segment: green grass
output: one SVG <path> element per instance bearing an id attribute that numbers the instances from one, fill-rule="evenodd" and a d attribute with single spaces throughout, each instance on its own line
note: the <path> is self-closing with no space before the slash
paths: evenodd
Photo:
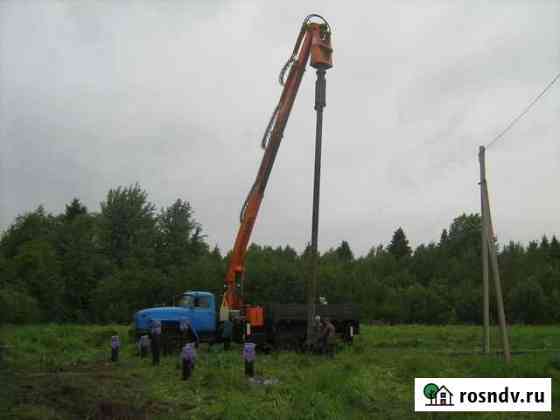
<path id="1" fill-rule="evenodd" d="M 465 419 L 560 418 L 560 394 L 558 390 L 560 369 L 560 338 L 557 327 L 513 326 L 510 331 L 513 350 L 522 352 L 514 355 L 511 365 L 507 366 L 497 354 L 484 356 L 478 353 L 481 328 L 465 326 L 402 326 L 364 327 L 352 347 L 342 347 L 334 359 L 288 352 L 257 356 L 257 375 L 279 379 L 277 385 L 261 386 L 250 384 L 244 379 L 240 345 L 225 354 L 218 345 L 209 352 L 205 344 L 201 345 L 198 362 L 192 380 L 181 382 L 178 356 L 163 357 L 160 367 L 152 367 L 149 359 L 138 359 L 133 342 L 128 339 L 128 326 L 35 325 L 22 327 L 10 326 L 0 329 L 0 342 L 8 346 L 0 366 L 0 419 L 91 419 L 102 402 L 132 413 L 146 413 L 150 419 L 385 419 L 413 419 L 413 377 L 553 377 L 553 413 L 483 413 L 467 414 L 423 413 L 415 416 L 424 419 L 461 418 Z M 110 336 L 118 333 L 123 343 L 120 362 L 113 364 L 108 361 Z M 492 337 L 495 345 L 498 334 L 494 330 Z"/>

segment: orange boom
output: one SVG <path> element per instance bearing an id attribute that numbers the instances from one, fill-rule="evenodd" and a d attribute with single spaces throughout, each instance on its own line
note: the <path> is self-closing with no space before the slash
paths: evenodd
<path id="1" fill-rule="evenodd" d="M 243 298 L 241 294 L 246 252 L 267 184 L 284 132 L 293 105 L 308 61 L 312 67 L 322 71 L 324 80 L 324 71 L 332 66 L 331 30 L 325 19 L 318 15 L 309 15 L 304 21 L 296 41 L 292 55 L 282 70 L 280 76 L 280 82 L 283 86 L 281 97 L 263 136 L 262 145 L 265 150 L 255 181 L 246 199 L 241 211 L 239 227 L 225 279 L 225 290 L 222 301 L 219 319 L 224 320 L 230 317 L 232 311 L 244 317 L 252 327 L 258 327 L 264 325 L 263 307 L 244 305 Z M 319 18 L 323 23 L 314 23 L 309 21 L 314 18 Z M 288 71 L 288 76 L 284 82 L 284 75 Z"/>

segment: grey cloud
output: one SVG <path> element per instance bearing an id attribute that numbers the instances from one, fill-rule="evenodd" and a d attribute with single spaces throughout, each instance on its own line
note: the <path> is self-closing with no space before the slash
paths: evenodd
<path id="1" fill-rule="evenodd" d="M 95 211 L 109 188 L 138 181 L 158 206 L 168 205 L 178 196 L 190 201 L 211 242 L 229 250 L 237 229 L 239 208 L 253 180 L 261 157 L 260 136 L 281 91 L 275 78 L 290 53 L 303 17 L 314 10 L 324 15 L 333 26 L 334 68 L 328 72 L 321 203 L 320 248 L 326 249 L 348 239 L 356 254 L 366 253 L 372 245 L 388 242 L 393 231 L 402 225 L 414 244 L 434 240 L 458 213 L 478 211 L 477 147 L 491 139 L 560 69 L 560 5 L 554 1 L 452 2 L 378 2 L 352 7 L 339 2 L 322 2 L 320 11 L 308 2 L 299 7 L 253 1 L 129 2 L 0 2 L 0 228 L 6 228 L 16 215 L 43 203 L 49 211 L 58 212 L 76 195 Z M 560 150 L 557 145 L 559 92 L 557 86 L 500 144 L 488 152 L 490 185 L 499 239 L 529 240 L 546 233 L 560 233 L 557 221 L 560 201 L 555 195 Z M 274 246 L 289 243 L 301 250 L 309 240 L 315 127 L 313 105 L 314 71 L 307 70 L 272 174 L 253 240 Z"/>

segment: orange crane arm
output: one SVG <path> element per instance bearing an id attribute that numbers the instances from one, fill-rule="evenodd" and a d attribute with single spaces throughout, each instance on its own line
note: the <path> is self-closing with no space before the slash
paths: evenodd
<path id="1" fill-rule="evenodd" d="M 225 290 L 222 302 L 222 308 L 240 310 L 243 306 L 243 301 L 238 289 L 241 283 L 246 253 L 250 238 L 259 210 L 280 143 L 308 61 L 311 55 L 311 67 L 326 69 L 332 67 L 332 49 L 330 43 L 330 28 L 327 22 L 321 17 L 317 15 L 310 15 L 305 19 L 299 34 L 291 57 L 282 71 L 280 77 L 281 81 L 284 85 L 280 99 L 267 128 L 262 145 L 265 150 L 255 181 L 248 195 L 241 212 L 240 223 L 225 279 Z M 310 23 L 309 20 L 314 17 L 322 19 L 324 23 Z M 291 63 L 291 67 L 285 84 L 282 79 Z"/>

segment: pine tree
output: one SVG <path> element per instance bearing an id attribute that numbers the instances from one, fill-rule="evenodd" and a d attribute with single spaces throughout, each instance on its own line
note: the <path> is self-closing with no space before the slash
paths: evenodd
<path id="1" fill-rule="evenodd" d="M 353 260 L 354 256 L 348 242 L 343 240 L 340 245 L 335 251 L 336 254 L 338 258 L 342 261 L 349 262 Z"/>
<path id="2" fill-rule="evenodd" d="M 447 229 L 443 229 L 443 230 L 440 237 L 439 246 L 442 246 L 446 244 L 448 240 L 448 234 Z"/>
<path id="3" fill-rule="evenodd" d="M 547 253 L 549 249 L 550 245 L 549 241 L 546 235 L 543 235 L 543 236 L 540 243 L 540 250 L 545 253 Z"/>
<path id="4" fill-rule="evenodd" d="M 73 220 L 76 216 L 87 214 L 87 208 L 83 205 L 82 204 L 78 198 L 74 198 L 70 204 L 66 205 L 66 209 L 64 217 L 65 221 L 69 222 Z"/>
<path id="5" fill-rule="evenodd" d="M 410 256 L 412 252 L 405 234 L 402 228 L 400 226 L 394 233 L 391 242 L 387 248 L 388 252 L 398 258 L 406 257 Z"/>

